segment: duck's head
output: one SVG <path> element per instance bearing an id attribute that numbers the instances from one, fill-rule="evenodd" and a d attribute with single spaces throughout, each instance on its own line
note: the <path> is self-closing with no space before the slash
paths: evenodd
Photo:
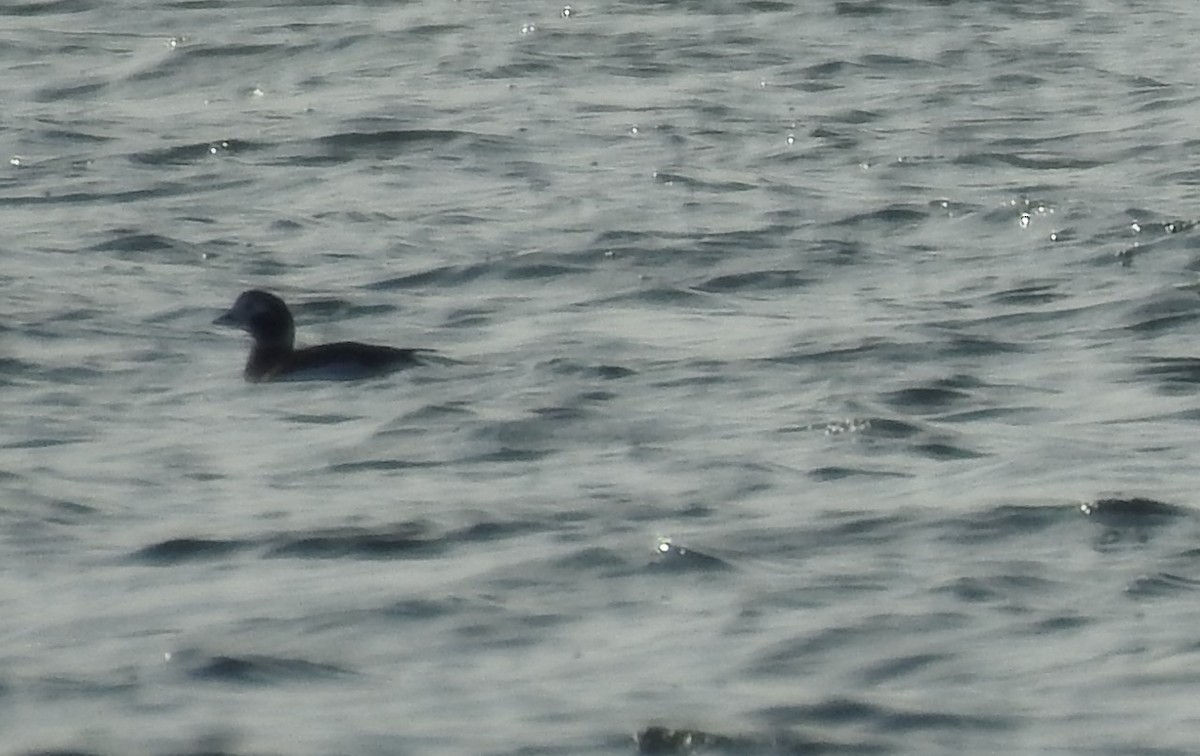
<path id="1" fill-rule="evenodd" d="M 292 316 L 285 303 L 278 297 L 262 290 L 247 290 L 238 296 L 231 308 L 214 320 L 214 324 L 238 328 L 250 333 L 258 347 L 292 349 L 294 341 L 294 324 Z"/>

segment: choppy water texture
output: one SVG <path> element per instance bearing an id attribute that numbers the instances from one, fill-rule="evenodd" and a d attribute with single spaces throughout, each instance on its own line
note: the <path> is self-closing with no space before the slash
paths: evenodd
<path id="1" fill-rule="evenodd" d="M 1179 754 L 1195 752 L 1200 532 L 1194 477 L 1200 450 L 1200 237 L 1197 233 L 1200 9 L 1192 2 L 851 0 L 582 3 L 9 0 L 0 7 L 0 382 L 0 572 L 0 751 L 17 754 L 267 754 L 996 753 Z M 244 385 L 245 338 L 209 325 L 241 289 L 270 288 L 294 304 L 303 342 L 351 339 L 440 350 L 443 361 L 368 382 Z"/>

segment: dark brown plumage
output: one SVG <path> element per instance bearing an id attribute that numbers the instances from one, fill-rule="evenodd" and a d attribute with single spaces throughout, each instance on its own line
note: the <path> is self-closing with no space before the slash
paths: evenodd
<path id="1" fill-rule="evenodd" d="M 404 349 L 346 341 L 299 349 L 294 349 L 294 321 L 285 303 L 277 296 L 261 290 L 248 290 L 241 294 L 230 309 L 214 320 L 214 324 L 239 328 L 250 333 L 254 341 L 244 372 L 245 380 L 253 382 L 292 380 L 349 380 L 379 375 L 419 364 L 419 353 L 433 351 L 421 349 Z"/>

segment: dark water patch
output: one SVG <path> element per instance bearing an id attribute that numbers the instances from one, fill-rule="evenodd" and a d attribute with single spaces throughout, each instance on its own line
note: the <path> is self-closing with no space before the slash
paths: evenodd
<path id="1" fill-rule="evenodd" d="M 269 57 L 270 53 L 281 50 L 287 51 L 304 49 L 292 45 L 278 44 L 266 44 L 230 43 L 226 42 L 218 45 L 188 45 L 180 48 L 181 54 L 174 56 L 180 58 L 225 58 L 246 56 L 257 58 Z"/>
<path id="2" fill-rule="evenodd" d="M 721 370 L 721 365 L 712 361 L 704 360 L 693 360 L 688 366 L 688 370 L 680 377 L 667 380 L 655 381 L 652 385 L 658 388 L 669 388 L 722 385 L 729 382 L 728 375 Z"/>
<path id="3" fill-rule="evenodd" d="M 823 119 L 825 123 L 835 123 L 849 125 L 865 125 L 873 123 L 880 119 L 879 113 L 855 108 L 839 112 Z M 867 55 L 860 62 L 867 65 L 871 65 L 881 60 L 897 60 L 888 56 L 877 56 Z"/>
<path id="4" fill-rule="evenodd" d="M 37 364 L 14 357 L 4 356 L 0 356 L 0 379 L 4 379 L 12 377 L 22 377 L 27 375 L 31 376 L 36 374 L 37 370 Z M 5 334 L 13 332 L 18 329 L 0 324 L 0 338 Z"/>
<path id="5" fill-rule="evenodd" d="M 638 753 L 668 756 L 688 756 L 692 754 L 745 754 L 749 756 L 800 756 L 806 754 L 873 754 L 887 752 L 887 748 L 882 745 L 862 742 L 844 743 L 788 732 L 736 734 L 725 734 L 684 727 L 678 728 L 654 724 L 639 730 L 635 736 Z"/>
<path id="6" fill-rule="evenodd" d="M 759 13 L 784 12 L 794 10 L 794 5 L 789 2 L 783 2 L 779 0 L 744 0 L 742 6 L 748 10 Z"/>
<path id="7" fill-rule="evenodd" d="M 908 441 L 903 447 L 921 456 L 937 460 L 968 459 L 984 456 L 981 452 L 972 451 L 954 440 L 954 435 L 927 428 L 905 421 L 883 418 L 857 418 L 849 422 L 856 424 L 846 429 L 832 423 L 824 429 L 826 435 L 836 438 L 846 436 L 856 440 L 861 439 L 866 442 L 856 446 L 862 453 L 891 452 L 898 448 L 896 444 L 877 442 L 890 441 Z"/>
<path id="8" fill-rule="evenodd" d="M 873 438 L 896 439 L 905 439 L 917 436 L 924 432 L 922 428 L 912 423 L 900 420 L 876 417 L 858 420 L 866 425 L 860 432 Z"/>
<path id="9" fill-rule="evenodd" d="M 1138 234 L 1156 234 L 1169 236 L 1194 230 L 1200 221 L 1195 220 L 1177 218 L 1168 220 L 1149 222 L 1135 222 Z"/>
<path id="10" fill-rule="evenodd" d="M 929 633 L 944 631 L 949 627 L 959 627 L 965 622 L 962 614 L 941 612 L 917 616 L 882 613 L 863 617 L 850 624 L 828 626 L 810 631 L 805 635 L 773 644 L 770 648 L 757 654 L 749 664 L 749 673 L 770 679 L 791 678 L 808 674 L 826 657 L 840 657 L 844 654 L 887 653 L 880 644 L 886 645 L 897 637 L 918 636 Z M 876 583 L 859 582 L 860 589 L 872 595 L 884 593 L 885 587 Z M 854 584 L 848 579 L 830 587 L 841 591 Z"/>
<path id="11" fill-rule="evenodd" d="M 1151 542 L 1156 533 L 1155 529 L 1131 528 L 1106 528 L 1093 539 L 1092 547 L 1098 552 L 1104 554 L 1117 554 L 1122 553 L 1131 548 L 1141 549 Z"/>
<path id="12" fill-rule="evenodd" d="M 107 206 L 118 206 L 124 204 L 137 204 L 145 201 L 156 202 L 171 197 L 201 193 L 215 193 L 225 190 L 231 190 L 250 185 L 250 180 L 221 181 L 161 183 L 150 188 L 107 192 L 98 191 L 80 192 L 46 193 L 31 195 L 5 197 L 3 201 L 5 205 L 18 206 L 35 205 L 81 205 L 94 204 Z"/>
<path id="13" fill-rule="evenodd" d="M 1183 329 L 1194 330 L 1191 326 L 1200 318 L 1200 310 L 1193 310 L 1189 307 L 1187 311 L 1145 316 L 1127 327 L 1128 330 L 1139 335 L 1157 335 L 1158 333 Z"/>
<path id="14" fill-rule="evenodd" d="M 670 541 L 662 541 L 657 548 L 655 557 L 647 567 L 651 570 L 657 572 L 677 573 L 727 571 L 732 570 L 733 566 L 720 558 Z"/>
<path id="15" fill-rule="evenodd" d="M 912 446 L 913 450 L 922 456 L 937 461 L 949 461 L 975 459 L 990 456 L 984 453 L 973 451 L 964 447 L 952 444 L 931 442 Z"/>
<path id="16" fill-rule="evenodd" d="M 152 256 L 157 259 L 162 260 L 165 253 L 170 253 L 169 257 L 184 257 L 187 261 L 200 262 L 204 257 L 203 251 L 191 244 L 157 234 L 141 232 L 134 229 L 121 228 L 108 231 L 109 239 L 90 246 L 88 250 L 94 252 L 116 253 L 114 258 L 124 260 L 145 260 Z"/>
<path id="17" fill-rule="evenodd" d="M 89 437 L 47 437 L 23 439 L 3 444 L 0 444 L 0 448 L 11 449 L 48 449 L 60 446 L 65 446 L 88 441 Z"/>
<path id="18" fill-rule="evenodd" d="M 824 515 L 801 536 L 796 539 L 796 547 L 807 553 L 818 551 L 849 549 L 860 547 L 868 548 L 891 542 L 901 536 L 914 522 L 908 515 L 890 514 L 883 515 L 871 512 L 849 510 Z"/>
<path id="19" fill-rule="evenodd" d="M 415 598 L 402 600 L 383 608 L 380 612 L 385 618 L 401 621 L 410 621 L 423 622 L 440 618 L 455 616 L 462 613 L 468 602 L 464 599 L 457 597 L 440 597 L 436 599 Z"/>
<path id="20" fill-rule="evenodd" d="M 584 420 L 591 415 L 586 410 L 580 407 L 567 406 L 538 407 L 531 411 L 534 416 L 548 421 L 557 422 L 572 422 Z"/>
<path id="21" fill-rule="evenodd" d="M 100 320 L 100 311 L 90 308 L 68 307 L 63 308 L 48 318 L 46 322 L 57 323 L 94 322 Z"/>
<path id="22" fill-rule="evenodd" d="M 482 458 L 503 461 L 527 461 L 539 459 L 559 451 L 562 444 L 554 437 L 559 423 L 549 422 L 544 418 L 534 415 L 528 417 L 479 425 L 472 431 L 472 435 L 492 449 L 484 454 Z"/>
<path id="23" fill-rule="evenodd" d="M 337 559 L 357 559 L 374 560 L 430 557 L 443 553 L 448 545 L 444 539 L 431 536 L 429 527 L 423 523 L 401 523 L 396 525 L 371 528 L 345 527 L 277 535 L 266 539 L 266 558 Z"/>
<path id="24" fill-rule="evenodd" d="M 577 620 L 576 616 L 550 612 L 513 612 L 498 605 L 488 608 L 491 615 L 476 622 L 456 626 L 454 633 L 474 645 L 483 644 L 489 647 L 507 650 L 525 649 L 537 646 L 543 642 L 547 632 Z M 533 587 L 521 581 L 502 585 L 503 590 L 513 590 Z"/>
<path id="25" fill-rule="evenodd" d="M 983 209 L 982 205 L 943 198 L 929 201 L 926 205 L 932 210 L 934 210 L 948 217 L 955 218 L 969 216 Z"/>
<path id="26" fill-rule="evenodd" d="M 717 276 L 695 286 L 697 290 L 710 293 L 737 293 L 751 291 L 770 291 L 803 288 L 813 283 L 811 278 L 802 275 L 796 270 L 767 270 Z"/>
<path id="27" fill-rule="evenodd" d="M 598 365 L 591 368 L 592 373 L 598 378 L 605 380 L 616 380 L 632 376 L 638 374 L 635 370 L 621 366 L 615 365 Z M 611 394 L 604 394 L 599 398 L 606 399 L 611 398 Z"/>
<path id="28" fill-rule="evenodd" d="M 869 252 L 868 246 L 859 241 L 840 239 L 819 239 L 810 242 L 807 251 L 806 257 L 813 265 L 855 265 L 861 263 L 863 256 Z M 806 283 L 815 284 L 814 280 L 807 280 Z"/>
<path id="29" fill-rule="evenodd" d="M 446 328 L 458 328 L 472 330 L 477 330 L 492 323 L 495 317 L 495 310 L 476 308 L 463 308 L 449 311 L 444 318 L 442 326 Z"/>
<path id="30" fill-rule="evenodd" d="M 949 595 L 964 603 L 971 604 L 997 604 L 1010 605 L 1036 594 L 1048 594 L 1060 587 L 1053 582 L 1037 576 L 1018 574 L 997 574 L 983 577 L 967 576 L 954 579 L 934 589 L 934 593 Z"/>
<path id="31" fill-rule="evenodd" d="M 627 304 L 638 304 L 656 306 L 679 306 L 698 305 L 702 303 L 705 294 L 687 288 L 660 284 L 643 286 L 615 295 L 587 302 L 587 306 L 591 307 L 606 308 L 614 305 Z"/>
<path id="32" fill-rule="evenodd" d="M 927 351 L 927 344 L 916 344 L 896 341 L 878 337 L 865 337 L 856 345 L 826 347 L 822 345 L 808 346 L 790 353 L 768 358 L 769 362 L 792 365 L 810 363 L 818 363 L 853 364 L 868 360 L 880 364 L 906 364 L 923 359 L 918 355 L 924 355 Z"/>
<path id="33" fill-rule="evenodd" d="M 929 711 L 893 711 L 884 716 L 879 723 L 882 730 L 891 733 L 905 733 L 921 730 L 930 730 L 952 732 L 1004 731 L 1015 730 L 1018 724 L 1013 718 L 999 716 L 982 716 L 965 714 Z"/>
<path id="34" fill-rule="evenodd" d="M 524 281 L 536 281 L 578 275 L 590 272 L 588 268 L 549 263 L 521 262 L 514 261 L 497 267 L 501 274 L 501 278 L 505 280 Z"/>
<path id="35" fill-rule="evenodd" d="M 554 358 L 544 364 L 557 375 L 572 376 L 587 378 L 595 378 L 603 380 L 617 380 L 638 374 L 634 370 L 620 366 L 603 364 L 599 365 L 592 365 L 565 358 Z"/>
<path id="36" fill-rule="evenodd" d="M 1014 72 L 1005 72 L 989 77 L 989 81 L 1001 91 L 1013 89 L 1020 90 L 1030 90 L 1043 84 L 1046 80 L 1045 78 L 1026 71 L 1018 71 Z M 1002 139 L 995 142 L 1003 144 L 1009 141 Z M 1022 140 L 1028 142 L 1031 138 L 1023 137 Z"/>
<path id="37" fill-rule="evenodd" d="M 1095 624 L 1096 619 L 1074 614 L 1062 614 L 1033 623 L 1025 630 L 1026 634 L 1035 637 L 1047 636 L 1057 633 L 1070 633 Z"/>
<path id="38" fill-rule="evenodd" d="M 525 78 L 538 78 L 553 75 L 561 71 L 560 66 L 576 56 L 551 53 L 543 49 L 525 49 L 517 50 L 516 62 L 497 66 L 484 71 L 473 71 L 472 75 L 498 81 L 519 81 Z M 603 61 L 597 61 L 598 70 L 617 76 L 629 76 L 636 77 L 660 75 L 666 71 L 664 67 L 644 62 L 631 62 L 629 66 L 613 66 Z M 538 35 L 547 40 L 557 35 L 552 32 L 537 31 Z"/>
<path id="39" fill-rule="evenodd" d="M 1027 307 L 1032 305 L 1045 304 L 1068 298 L 1069 294 L 1059 291 L 1060 284 L 1056 282 L 1049 282 L 1045 283 L 1030 283 L 995 293 L 988 297 L 991 302 L 999 305 Z"/>
<path id="40" fill-rule="evenodd" d="M 186 658 L 190 654 L 183 654 L 186 673 L 190 678 L 203 681 L 242 685 L 278 685 L 290 683 L 310 683 L 318 681 L 339 679 L 354 675 L 353 671 L 334 665 L 314 662 L 303 659 L 256 655 L 234 656 L 224 655 L 206 656 L 192 660 Z"/>
<path id="41" fill-rule="evenodd" d="M 233 539 L 229 540 L 208 539 L 191 537 L 170 539 L 144 547 L 133 554 L 135 560 L 155 565 L 172 565 L 190 562 L 222 559 L 253 546 L 251 541 Z"/>
<path id="42" fill-rule="evenodd" d="M 967 401 L 972 398 L 970 394 L 962 391 L 936 386 L 908 388 L 883 394 L 881 398 L 885 403 L 900 411 L 922 414 L 929 414 L 944 411 L 953 405 Z"/>
<path id="43" fill-rule="evenodd" d="M 424 38 L 435 39 L 467 30 L 469 27 L 463 24 L 449 23 L 426 23 L 416 25 L 406 29 L 405 32 L 406 36 L 414 38 Z M 369 35 L 372 40 L 376 35 Z"/>
<path id="44" fill-rule="evenodd" d="M 90 11 L 101 5 L 91 0 L 15 0 L 0 4 L 0 16 L 15 16 L 20 17 L 42 15 L 54 15 L 80 13 Z"/>
<path id="45" fill-rule="evenodd" d="M 36 494 L 27 494 L 20 497 L 22 501 L 27 498 L 32 506 L 31 511 L 36 513 L 28 523 L 40 528 L 46 525 L 80 525 L 101 514 L 103 510 L 71 500 L 46 497 Z M 25 476 L 6 474 L 0 477 L 6 481 L 14 481 Z M 18 513 L 16 509 L 0 510 L 0 514 L 10 517 Z M 10 507 L 16 504 L 17 497 L 10 490 L 9 495 Z M 9 525 L 10 529 L 14 531 L 22 525 Z"/>
<path id="46" fill-rule="evenodd" d="M 156 756 L 262 756 L 246 752 L 240 752 L 227 745 L 229 738 L 226 734 L 220 734 L 213 736 L 206 736 L 199 738 L 195 744 L 182 747 L 174 747 Z M 69 749 L 62 750 L 53 749 L 21 752 L 21 756 L 112 756 L 119 752 L 85 751 Z M 138 754 L 142 751 L 132 751 Z"/>
<path id="47" fill-rule="evenodd" d="M 439 213 L 437 217 L 439 226 L 443 228 L 448 228 L 458 226 L 467 226 L 482 225 L 494 223 L 495 219 L 486 214 L 480 213 L 452 212 L 447 212 L 443 213 Z M 398 221 L 398 218 L 392 218 L 393 221 Z"/>
<path id="48" fill-rule="evenodd" d="M 193 471 L 187 471 L 182 473 L 186 479 L 203 483 L 207 483 L 220 480 L 224 480 L 227 476 L 223 473 L 217 472 Z"/>
<path id="49" fill-rule="evenodd" d="M 234 139 L 226 139 L 213 142 L 194 143 L 134 153 L 129 156 L 130 162 L 151 166 L 179 166 L 193 164 L 224 155 L 234 155 L 259 151 L 275 145 Z"/>
<path id="50" fill-rule="evenodd" d="M 585 547 L 555 560 L 553 564 L 557 568 L 574 573 L 601 570 L 611 571 L 616 570 L 624 571 L 630 566 L 630 562 L 618 552 L 611 549 L 600 547 Z"/>
<path id="51" fill-rule="evenodd" d="M 807 475 L 814 480 L 824 482 L 829 482 L 857 477 L 886 479 L 891 478 L 912 478 L 915 474 L 889 470 L 880 470 L 854 467 L 834 466 L 822 466 L 808 471 Z"/>
<path id="52" fill-rule="evenodd" d="M 330 224 L 342 222 L 375 226 L 399 222 L 398 215 L 377 210 L 368 211 L 353 209 L 336 208 L 314 212 L 311 218 Z M 328 259 L 358 259 L 358 255 L 348 252 L 327 251 L 322 254 Z M 441 216 L 438 218 L 452 224 L 461 222 L 462 216 L 455 215 L 451 216 Z M 414 251 L 412 245 L 401 245 L 399 249 Z"/>
<path id="53" fill-rule="evenodd" d="M 652 177 L 656 183 L 672 186 L 676 185 L 698 191 L 706 191 L 716 193 L 720 193 L 746 191 L 758 188 L 756 185 L 742 182 L 731 181 L 721 182 L 707 181 L 687 176 L 683 174 L 655 171 Z"/>
<path id="54" fill-rule="evenodd" d="M 318 320 L 324 321 L 350 319 L 361 317 L 388 315 L 396 312 L 399 308 L 392 304 L 356 304 L 340 298 L 319 298 L 297 303 L 291 307 L 293 313 L 311 317 Z"/>
<path id="55" fill-rule="evenodd" d="M 952 159 L 951 164 L 975 168 L 1006 166 L 1030 170 L 1084 170 L 1104 165 L 1108 161 L 1082 159 L 1063 156 L 1049 156 L 1037 158 L 1005 152 L 977 152 L 960 155 Z"/>
<path id="56" fill-rule="evenodd" d="M 166 747 L 161 750 L 153 751 L 138 747 L 126 747 L 121 750 L 103 751 L 81 751 L 72 749 L 23 752 L 23 756 L 122 756 L 126 754 L 153 754 L 153 756 L 265 756 L 263 751 L 240 751 L 234 745 L 240 737 L 226 730 L 217 730 L 210 733 L 180 738 L 181 744 Z"/>
<path id="57" fill-rule="evenodd" d="M 1001 731 L 1015 728 L 1018 724 L 1013 718 L 999 715 L 983 716 L 967 714 L 927 711 L 907 711 L 855 699 L 834 698 L 808 705 L 790 705 L 767 708 L 761 714 L 764 718 L 780 727 L 809 725 L 842 726 L 856 725 L 886 734 L 919 730 L 976 731 Z"/>
<path id="58" fill-rule="evenodd" d="M 1102 250 L 1094 256 L 1093 261 L 1096 266 L 1107 266 L 1115 262 L 1123 267 L 1132 267 L 1136 261 L 1150 255 L 1169 252 L 1177 250 L 1182 246 L 1186 251 L 1192 251 L 1195 242 L 1191 242 L 1181 245 L 1172 240 L 1158 240 L 1140 241 L 1124 247 L 1115 253 L 1111 253 L 1106 250 Z M 1200 260 L 1192 260 L 1184 265 L 1184 269 L 1194 272 L 1200 268 Z"/>
<path id="59" fill-rule="evenodd" d="M 108 87 L 109 82 L 87 82 L 64 86 L 45 87 L 38 90 L 33 96 L 34 101 L 42 103 L 53 103 L 65 100 L 83 99 Z"/>
<path id="60" fill-rule="evenodd" d="M 839 436 L 849 434 L 859 434 L 869 430 L 871 426 L 871 419 L 859 417 L 850 417 L 833 420 L 825 423 L 794 424 L 785 426 L 778 429 L 780 433 L 788 433 L 821 431 L 828 436 Z"/>
<path id="61" fill-rule="evenodd" d="M 868 723 L 879 718 L 883 710 L 877 705 L 858 700 L 843 698 L 831 698 L 813 704 L 803 705 L 784 705 L 768 707 L 756 713 L 771 726 L 778 727 L 800 726 L 804 724 L 811 725 L 836 726 L 860 723 Z"/>
<path id="62" fill-rule="evenodd" d="M 1060 243 L 1073 242 L 1079 240 L 1080 236 L 1080 232 L 1077 228 L 1069 226 L 1059 227 L 1050 232 L 1047 238 L 1054 243 Z"/>
<path id="63" fill-rule="evenodd" d="M 1193 518 L 1193 513 L 1186 508 L 1147 498 L 1132 498 L 1128 499 L 1108 498 L 1079 505 L 1079 511 L 1091 521 L 1108 528 L 1131 528 L 1138 529 L 1162 527 L 1174 524 L 1182 520 Z"/>
<path id="64" fill-rule="evenodd" d="M 966 545 L 1029 536 L 1068 524 L 1075 515 L 1070 507 L 1056 506 L 999 505 L 969 516 L 949 518 L 935 525 L 941 532 L 939 538 L 954 543 Z"/>
<path id="65" fill-rule="evenodd" d="M 834 221 L 832 225 L 837 226 L 854 226 L 883 225 L 890 228 L 895 226 L 912 225 L 922 222 L 930 217 L 929 211 L 921 206 L 898 204 L 893 204 L 875 211 L 847 216 Z"/>
<path id="66" fill-rule="evenodd" d="M 947 357 L 983 357 L 1006 354 L 1013 354 L 1031 351 L 1030 347 L 1025 344 L 979 336 L 954 334 L 946 341 L 938 343 L 936 347 L 938 353 Z"/>
<path id="67" fill-rule="evenodd" d="M 480 140 L 480 135 L 453 130 L 407 129 L 380 129 L 378 130 L 341 132 L 317 138 L 314 143 L 322 152 L 322 156 L 338 162 L 346 162 L 354 160 L 386 160 L 405 153 L 411 146 L 425 144 L 446 144 L 471 139 Z"/>
<path id="68" fill-rule="evenodd" d="M 196 86 L 199 77 L 210 77 L 212 69 L 219 66 L 233 74 L 233 67 L 244 67 L 251 64 L 266 68 L 274 62 L 282 62 L 309 54 L 318 54 L 320 45 L 314 38 L 296 34 L 288 37 L 286 42 L 237 42 L 225 37 L 208 42 L 175 37 L 172 54 L 160 59 L 156 65 L 142 68 L 129 75 L 127 81 L 138 87 L 148 86 L 152 82 L 167 82 L 159 86 L 169 86 L 170 82 L 188 82 L 186 86 Z M 248 84 L 238 88 L 239 97 L 248 98 L 254 87 Z M 204 7 L 205 0 L 201 0 L 195 6 Z M 215 8 L 223 7 L 214 2 L 210 7 Z"/>
<path id="69" fill-rule="evenodd" d="M 590 258 L 599 255 L 613 259 L 629 258 L 641 265 L 668 268 L 672 276 L 677 273 L 676 266 L 683 261 L 700 269 L 726 263 L 731 254 L 744 254 L 746 250 L 776 247 L 780 242 L 780 235 L 769 228 L 699 235 L 695 233 L 646 232 L 622 230 L 606 231 L 599 234 L 584 253 Z"/>
<path id="70" fill-rule="evenodd" d="M 395 459 L 370 459 L 347 462 L 333 463 L 326 467 L 327 471 L 334 474 L 350 474 L 362 472 L 393 472 L 414 469 L 434 468 L 444 465 L 442 461 Z"/>
<path id="71" fill-rule="evenodd" d="M 489 262 L 463 266 L 442 266 L 429 270 L 386 279 L 367 284 L 363 287 L 368 290 L 389 291 L 408 289 L 453 288 L 468 283 L 486 275 L 495 274 L 497 269 L 494 263 Z"/>
<path id="72" fill-rule="evenodd" d="M 1138 379 L 1151 379 L 1157 384 L 1156 389 L 1161 393 L 1168 396 L 1189 396 L 1195 393 L 1197 384 L 1200 384 L 1200 358 L 1145 358 L 1137 360 L 1138 367 L 1135 373 Z"/>
<path id="73" fill-rule="evenodd" d="M 445 421 L 463 420 L 474 417 L 475 413 L 465 405 L 455 403 L 422 406 L 406 414 L 392 427 L 379 431 L 375 435 L 380 438 L 397 435 L 408 436 L 412 433 L 412 426 L 424 426 Z"/>
<path id="74" fill-rule="evenodd" d="M 271 230 L 277 231 L 294 232 L 299 231 L 304 228 L 303 224 L 297 220 L 285 218 L 286 219 L 277 219 L 271 222 L 269 226 Z M 196 222 L 208 222 L 201 219 L 192 219 Z"/>
<path id="75" fill-rule="evenodd" d="M 1007 151 L 1018 153 L 1035 151 L 1048 144 L 1078 141 L 1080 134 L 1068 132 L 1054 135 L 1039 136 L 1017 135 L 993 139 L 988 142 L 990 146 L 1003 148 Z M 1049 206 L 1050 203 L 1035 203 L 1039 206 Z"/>
<path id="76" fill-rule="evenodd" d="M 108 678 L 103 676 L 93 677 L 71 676 L 53 674 L 35 679 L 27 688 L 35 700 L 43 704 L 51 704 L 68 699 L 95 700 L 111 700 L 130 695 L 139 688 L 139 683 L 128 676 L 117 673 Z"/>
<path id="77" fill-rule="evenodd" d="M 873 18 L 897 11 L 889 3 L 882 0 L 840 0 L 833 5 L 835 15 L 844 17 L 859 18 Z"/>
<path id="78" fill-rule="evenodd" d="M 497 463 L 534 462 L 550 456 L 555 451 L 546 449 L 524 449 L 505 446 L 505 447 L 465 458 L 462 462 L 481 463 Z"/>
<path id="79" fill-rule="evenodd" d="M 826 78 L 840 76 L 849 69 L 854 67 L 854 64 L 844 60 L 833 60 L 811 65 L 801 69 L 802 74 L 809 78 Z"/>
<path id="80" fill-rule="evenodd" d="M 301 413 L 292 413 L 284 416 L 287 421 L 299 424 L 312 425 L 334 425 L 346 422 L 351 422 L 360 418 L 354 416 L 336 413 L 315 414 Z"/>
<path id="81" fill-rule="evenodd" d="M 475 523 L 470 525 L 447 533 L 443 539 L 448 543 L 483 543 L 544 532 L 548 529 L 547 523 L 532 520 L 494 521 L 489 520 Z"/>
<path id="82" fill-rule="evenodd" d="M 967 424 L 982 421 L 990 421 L 999 419 L 1026 418 L 1030 425 L 1037 423 L 1045 409 L 1041 407 L 1030 405 L 1017 405 L 1006 407 L 994 407 L 945 413 L 938 416 L 938 421 L 942 423 L 954 423 Z"/>
<path id="83" fill-rule="evenodd" d="M 890 658 L 867 666 L 855 676 L 865 685 L 877 685 L 899 680 L 938 664 L 954 658 L 954 654 L 944 653 L 926 653 Z"/>
<path id="84" fill-rule="evenodd" d="M 1193 563 L 1200 559 L 1200 548 L 1196 548 L 1187 550 L 1177 555 L 1179 559 L 1183 559 L 1191 563 Z"/>

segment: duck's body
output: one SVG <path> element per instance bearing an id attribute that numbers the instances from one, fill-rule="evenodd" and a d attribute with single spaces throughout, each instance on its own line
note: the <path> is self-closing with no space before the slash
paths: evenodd
<path id="1" fill-rule="evenodd" d="M 310 380 L 351 380 L 379 375 L 421 363 L 418 354 L 432 350 L 395 348 L 349 341 L 332 343 L 301 349 L 294 349 L 294 321 L 286 305 L 279 297 L 261 290 L 248 290 L 241 294 L 230 309 L 214 320 L 214 324 L 237 327 L 250 333 L 254 341 L 244 372 L 245 380 L 252 382 Z"/>

